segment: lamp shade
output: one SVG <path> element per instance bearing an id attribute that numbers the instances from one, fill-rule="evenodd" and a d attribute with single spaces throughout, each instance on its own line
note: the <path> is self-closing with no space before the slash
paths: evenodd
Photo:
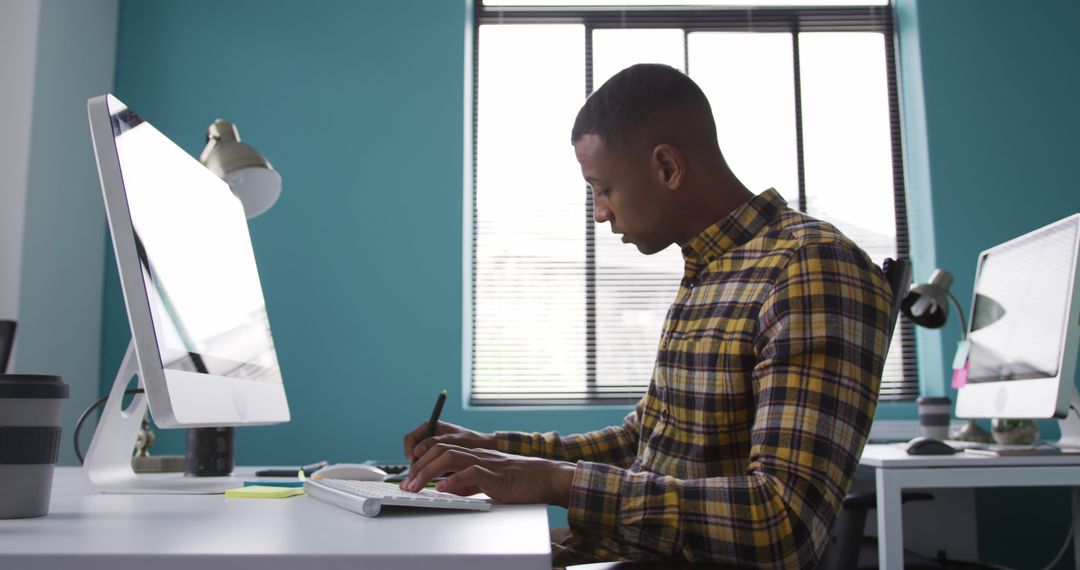
<path id="1" fill-rule="evenodd" d="M 954 280 L 950 272 L 940 268 L 934 270 L 928 282 L 912 286 L 908 294 L 901 303 L 900 311 L 917 325 L 932 329 L 941 328 L 946 323 L 949 309 L 948 304 L 950 300 L 956 305 L 957 311 L 962 324 L 962 336 L 966 336 L 966 320 L 959 303 L 949 289 Z"/>
<path id="2" fill-rule="evenodd" d="M 200 156 L 200 162 L 229 185 L 232 191 L 242 202 L 246 217 L 250 219 L 262 214 L 272 206 L 280 196 L 282 189 L 281 177 L 264 156 L 251 146 L 241 142 L 236 126 L 231 122 L 218 118 L 208 127 L 207 144 Z"/>

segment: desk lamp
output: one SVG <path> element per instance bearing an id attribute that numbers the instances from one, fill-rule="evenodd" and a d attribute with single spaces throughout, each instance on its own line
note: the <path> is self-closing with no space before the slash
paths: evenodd
<path id="1" fill-rule="evenodd" d="M 948 303 L 950 299 L 955 306 L 961 322 L 961 343 L 967 340 L 967 324 L 964 311 L 959 302 L 949 289 L 954 280 L 952 274 L 944 269 L 938 268 L 933 271 L 928 282 L 911 286 L 908 294 L 901 302 L 901 312 L 917 325 L 931 329 L 941 328 L 946 323 L 949 309 Z M 967 424 L 951 438 L 959 440 L 983 442 L 991 442 L 993 437 L 975 423 L 974 419 L 969 419 Z"/>
<path id="2" fill-rule="evenodd" d="M 218 118 L 209 126 L 206 139 L 207 143 L 200 156 L 200 162 L 229 185 L 231 190 L 241 200 L 248 220 L 257 217 L 272 207 L 281 194 L 282 186 L 281 177 L 264 156 L 248 144 L 241 142 L 236 126 L 231 122 Z"/>

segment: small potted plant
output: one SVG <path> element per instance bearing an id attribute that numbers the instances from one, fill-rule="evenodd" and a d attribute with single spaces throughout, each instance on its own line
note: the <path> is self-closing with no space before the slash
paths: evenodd
<path id="1" fill-rule="evenodd" d="M 1028 419 L 1014 419 L 996 418 L 992 420 L 992 434 L 995 441 L 1000 444 L 1030 444 L 1034 442 L 1038 436 L 1039 431 L 1035 421 Z"/>

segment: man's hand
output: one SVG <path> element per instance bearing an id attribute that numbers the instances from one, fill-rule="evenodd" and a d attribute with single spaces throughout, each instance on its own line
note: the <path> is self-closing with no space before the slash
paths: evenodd
<path id="1" fill-rule="evenodd" d="M 453 473 L 437 485 L 436 490 L 461 495 L 468 495 L 483 492 L 499 503 L 543 503 L 567 507 L 569 500 L 570 492 L 576 466 L 571 463 L 512 455 L 486 449 L 473 449 L 445 443 L 437 443 L 414 462 L 409 471 L 409 478 L 402 482 L 401 489 L 414 492 L 421 490 L 432 478 L 447 473 Z"/>
<path id="2" fill-rule="evenodd" d="M 477 432 L 460 426 L 440 421 L 437 425 L 435 437 L 424 439 L 427 431 L 427 421 L 421 424 L 404 436 L 404 454 L 411 464 L 437 443 L 446 443 L 468 448 L 477 448 L 494 449 L 496 445 L 494 434 Z"/>

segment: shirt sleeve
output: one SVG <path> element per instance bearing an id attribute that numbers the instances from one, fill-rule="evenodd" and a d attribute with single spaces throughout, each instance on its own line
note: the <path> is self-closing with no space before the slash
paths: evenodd
<path id="1" fill-rule="evenodd" d="M 496 449 L 507 453 L 545 458 L 560 461 L 591 461 L 628 468 L 636 458 L 639 429 L 639 414 L 642 404 L 639 402 L 635 409 L 628 413 L 622 426 L 613 426 L 597 431 L 567 436 L 562 436 L 556 432 L 540 433 L 506 432 L 496 432 Z"/>
<path id="2" fill-rule="evenodd" d="M 849 487 L 874 414 L 887 343 L 891 301 L 882 275 L 860 250 L 843 244 L 816 244 L 794 253 L 760 308 L 755 346 L 757 360 L 752 372 L 756 412 L 751 431 L 751 448 L 746 475 L 685 480 L 583 461 L 577 464 L 567 516 L 572 529 L 665 558 L 714 561 L 757 567 L 811 568 L 827 543 L 828 532 Z"/>

